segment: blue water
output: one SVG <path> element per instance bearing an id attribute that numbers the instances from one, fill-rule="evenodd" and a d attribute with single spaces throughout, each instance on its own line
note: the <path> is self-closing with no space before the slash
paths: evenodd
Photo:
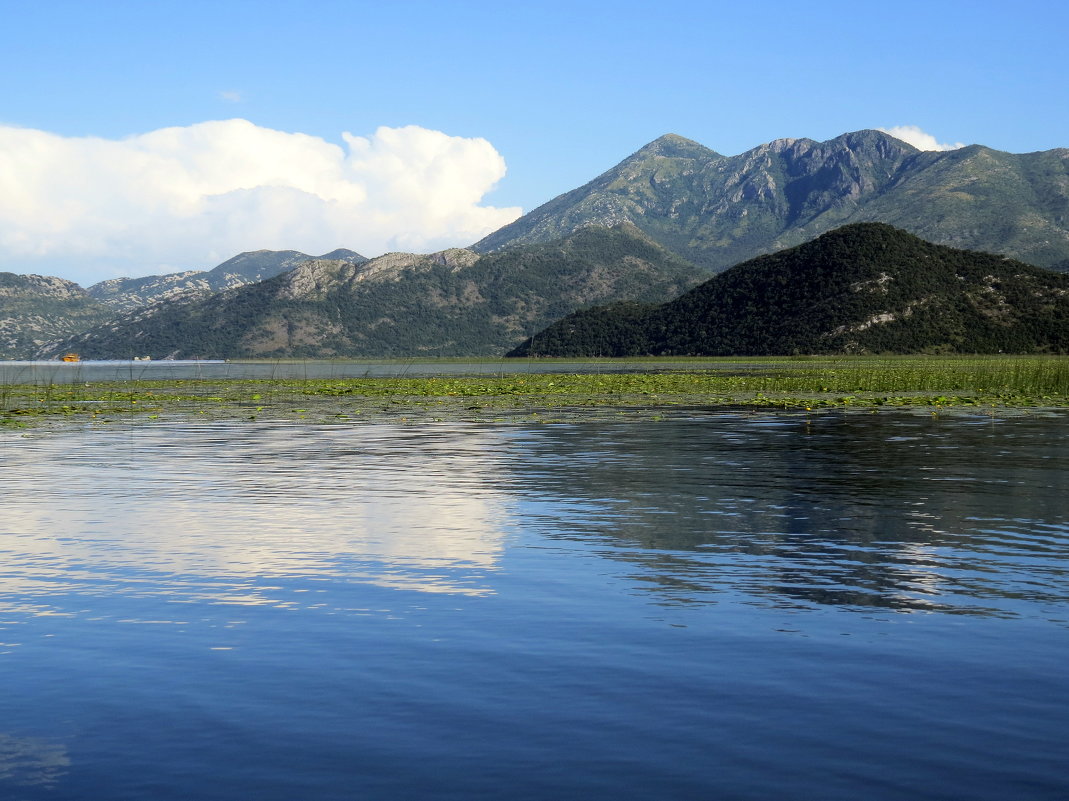
<path id="1" fill-rule="evenodd" d="M 955 418 L 889 414 L 794 417 L 725 414 L 687 421 L 526 426 L 469 424 L 337 426 L 179 423 L 0 435 L 0 799 L 560 799 L 1063 799 L 1069 796 L 1069 448 L 1069 417 Z"/>

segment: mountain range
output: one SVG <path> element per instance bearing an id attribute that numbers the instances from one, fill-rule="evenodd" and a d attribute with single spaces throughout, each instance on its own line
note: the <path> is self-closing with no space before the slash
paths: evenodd
<path id="1" fill-rule="evenodd" d="M 800 244 L 836 227 L 853 222 L 883 221 L 937 244 L 998 253 L 1040 266 L 1069 268 L 1069 148 L 1015 155 L 976 145 L 943 152 L 922 151 L 881 131 L 863 130 L 822 142 L 805 139 L 780 139 L 728 158 L 685 138 L 668 134 L 649 144 L 592 181 L 541 206 L 473 245 L 474 251 L 490 252 L 518 244 L 553 240 L 586 225 L 634 224 L 656 242 L 714 273 L 758 255 Z"/>
<path id="2" fill-rule="evenodd" d="M 242 253 L 226 261 L 209 271 L 190 271 L 164 275 L 156 275 L 137 278 L 120 278 L 103 281 L 88 288 L 87 295 L 119 312 L 126 312 L 155 303 L 192 294 L 205 295 L 261 281 L 292 269 L 298 265 L 314 258 L 340 260 L 356 264 L 364 263 L 368 259 L 352 250 L 338 249 L 318 257 L 291 250 L 279 251 L 262 250 Z"/>
<path id="3" fill-rule="evenodd" d="M 260 250 L 240 254 L 208 271 L 188 271 L 170 274 L 106 280 L 84 289 L 75 283 L 54 277 L 0 273 L 0 358 L 35 358 L 51 342 L 61 341 L 127 314 L 137 315 L 137 310 L 156 304 L 207 297 L 216 293 L 261 281 L 292 269 L 302 262 L 316 258 L 296 251 L 278 251 Z M 367 259 L 351 250 L 339 249 L 318 258 L 340 259 L 357 265 Z"/>
<path id="4" fill-rule="evenodd" d="M 698 282 L 694 267 L 627 226 L 611 230 L 592 226 L 554 243 L 516 247 L 486 256 L 461 248 L 428 255 L 393 253 L 360 263 L 315 258 L 270 279 L 203 297 L 192 295 L 144 308 L 49 347 L 43 355 L 52 356 L 71 349 L 88 358 L 148 356 L 155 358 L 395 357 L 497 355 L 575 308 L 622 298 L 655 302 L 673 297 Z"/>
<path id="5" fill-rule="evenodd" d="M 735 156 L 724 156 L 672 133 L 655 140 L 591 182 L 554 199 L 467 248 L 435 254 L 389 254 L 370 261 L 349 250 L 313 257 L 294 251 L 259 251 L 238 256 L 210 271 L 107 281 L 86 289 L 33 276 L 13 294 L 0 291 L 0 356 L 51 356 L 69 349 L 97 357 L 201 355 L 218 357 L 480 355 L 506 351 L 559 318 L 590 305 L 624 301 L 660 303 L 735 264 L 802 243 L 849 223 L 885 222 L 937 244 L 991 252 L 1040 266 L 1069 271 L 1069 149 L 1014 155 L 975 145 L 948 152 L 923 152 L 887 134 L 866 129 L 819 143 L 809 139 L 779 139 Z"/>
<path id="6" fill-rule="evenodd" d="M 520 344 L 509 356 L 788 355 L 792 354 L 1069 352 L 1069 275 L 1035 267 L 1002 256 L 935 245 L 884 223 L 855 223 L 835 229 L 805 244 L 738 264 L 671 301 L 660 305 L 618 304 L 577 311 Z"/>

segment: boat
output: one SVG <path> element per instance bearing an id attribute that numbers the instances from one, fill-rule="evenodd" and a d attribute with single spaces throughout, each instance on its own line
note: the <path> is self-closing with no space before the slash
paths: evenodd
<path id="1" fill-rule="evenodd" d="M 61 361 L 66 362 L 80 362 L 80 357 L 77 353 L 69 352 L 61 357 Z"/>

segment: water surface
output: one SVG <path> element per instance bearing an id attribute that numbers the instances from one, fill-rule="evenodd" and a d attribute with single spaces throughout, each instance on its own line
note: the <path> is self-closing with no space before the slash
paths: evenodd
<path id="1" fill-rule="evenodd" d="M 953 418 L 884 414 L 799 417 L 726 413 L 697 420 L 533 426 L 472 424 L 329 426 L 190 422 L 0 435 L 0 679 L 0 797 L 16 799 L 693 798 L 1054 799 L 1068 796 L 1069 598 L 1069 417 Z"/>
<path id="2" fill-rule="evenodd" d="M 305 361 L 179 360 L 142 361 L 122 360 L 91 360 L 67 363 L 58 361 L 0 361 L 0 385 L 23 384 L 42 386 L 107 381 L 163 380 L 281 380 L 337 379 L 375 377 L 424 377 L 454 375 L 493 375 L 527 373 L 551 373 L 648 372 L 662 370 L 736 370 L 752 368 L 758 365 L 712 359 L 691 358 L 684 360 L 644 358 L 640 360 L 614 359 L 608 360 L 506 359 L 502 358 L 471 361 L 441 359 L 419 360 L 309 360 Z M 768 369 L 770 363 L 760 365 Z"/>

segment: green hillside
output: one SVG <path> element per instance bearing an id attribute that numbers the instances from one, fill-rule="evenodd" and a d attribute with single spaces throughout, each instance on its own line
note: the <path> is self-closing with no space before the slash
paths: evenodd
<path id="1" fill-rule="evenodd" d="M 1069 277 L 999 256 L 936 245 L 885 224 L 861 223 L 845 226 L 800 246 L 739 264 L 672 301 L 659 306 L 622 305 L 584 310 L 561 320 L 510 352 L 509 356 L 754 355 L 957 352 L 962 353 L 996 353 L 1069 352 Z"/>

